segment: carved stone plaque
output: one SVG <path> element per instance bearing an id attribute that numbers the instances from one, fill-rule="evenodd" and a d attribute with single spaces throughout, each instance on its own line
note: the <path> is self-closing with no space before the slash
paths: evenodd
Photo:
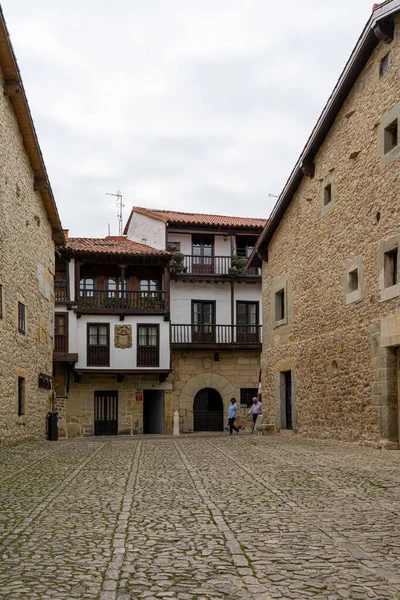
<path id="1" fill-rule="evenodd" d="M 126 349 L 132 347 L 132 325 L 116 325 L 114 331 L 114 344 L 116 348 Z"/>

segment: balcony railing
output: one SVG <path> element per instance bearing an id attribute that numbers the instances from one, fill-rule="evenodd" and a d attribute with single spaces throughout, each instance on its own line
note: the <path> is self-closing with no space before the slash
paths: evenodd
<path id="1" fill-rule="evenodd" d="M 58 303 L 68 302 L 69 301 L 68 294 L 68 282 L 63 280 L 56 280 L 54 284 L 55 292 L 55 302 Z"/>
<path id="2" fill-rule="evenodd" d="M 171 325 L 172 344 L 179 345 L 202 344 L 216 344 L 227 345 L 231 344 L 244 345 L 260 345 L 262 340 L 262 325 L 196 325 L 186 324 L 188 325 Z"/>
<path id="3" fill-rule="evenodd" d="M 166 310 L 166 291 L 120 291 L 114 290 L 112 291 L 79 289 L 79 310 L 104 310 L 161 311 Z"/>
<path id="4" fill-rule="evenodd" d="M 63 334 L 55 334 L 55 339 L 54 352 L 57 353 L 67 353 L 68 351 L 67 336 Z"/>
<path id="5" fill-rule="evenodd" d="M 232 267 L 232 260 L 231 256 L 209 256 L 185 255 L 183 263 L 183 270 L 178 272 L 185 274 L 212 275 L 216 276 L 223 275 L 229 275 L 233 276 L 238 274 Z M 246 273 L 246 276 L 257 276 L 261 275 L 261 269 L 251 267 Z"/>

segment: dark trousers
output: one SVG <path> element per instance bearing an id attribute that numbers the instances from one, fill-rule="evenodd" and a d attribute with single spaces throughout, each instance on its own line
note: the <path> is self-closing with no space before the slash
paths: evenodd
<path id="1" fill-rule="evenodd" d="M 239 432 L 239 430 L 235 425 L 235 417 L 228 419 L 230 432 L 231 436 L 232 434 L 234 429 L 237 432 Z"/>

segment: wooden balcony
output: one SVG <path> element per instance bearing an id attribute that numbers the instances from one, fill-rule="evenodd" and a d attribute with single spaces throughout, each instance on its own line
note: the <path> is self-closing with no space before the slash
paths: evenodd
<path id="1" fill-rule="evenodd" d="M 163 313 L 167 311 L 167 292 L 163 291 L 142 291 L 94 290 L 80 289 L 77 312 L 86 313 L 105 313 L 109 314 L 122 312 L 130 314 L 135 314 L 142 313 L 146 314 L 157 313 Z"/>
<path id="2" fill-rule="evenodd" d="M 262 342 L 262 326 L 260 325 L 203 325 L 173 325 L 171 327 L 171 342 L 173 348 L 196 348 L 200 349 L 225 347 L 226 348 L 230 347 L 252 349 L 260 351 Z"/>
<path id="3" fill-rule="evenodd" d="M 67 362 L 74 363 L 78 361 L 78 353 L 68 353 L 68 337 L 63 334 L 55 334 L 53 360 L 56 362 Z"/>
<path id="4" fill-rule="evenodd" d="M 55 302 L 58 303 L 65 303 L 69 302 L 68 283 L 66 280 L 55 280 L 54 284 L 55 294 Z"/>
<path id="5" fill-rule="evenodd" d="M 251 267 L 246 273 L 241 273 L 232 267 L 232 256 L 209 256 L 185 255 L 182 267 L 178 267 L 176 271 L 171 272 L 172 276 L 176 278 L 196 275 L 200 278 L 216 277 L 214 278 L 222 277 L 226 279 L 228 277 L 261 277 L 261 269 Z"/>

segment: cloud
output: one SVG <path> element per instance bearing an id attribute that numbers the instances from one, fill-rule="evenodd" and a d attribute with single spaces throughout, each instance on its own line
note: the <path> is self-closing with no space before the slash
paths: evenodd
<path id="1" fill-rule="evenodd" d="M 63 224 L 74 235 L 106 235 L 108 222 L 116 234 L 116 210 L 114 199 L 105 193 L 123 190 L 126 217 L 133 204 L 186 210 L 266 217 L 275 203 L 267 194 L 280 192 L 345 63 L 371 11 L 371 0 L 339 0 L 335 3 L 323 3 L 318 0 L 287 0 L 284 6 L 270 0 L 150 0 L 71 0 L 65 4 L 47 0 L 3 0 L 2 4 L 19 64 Z"/>

